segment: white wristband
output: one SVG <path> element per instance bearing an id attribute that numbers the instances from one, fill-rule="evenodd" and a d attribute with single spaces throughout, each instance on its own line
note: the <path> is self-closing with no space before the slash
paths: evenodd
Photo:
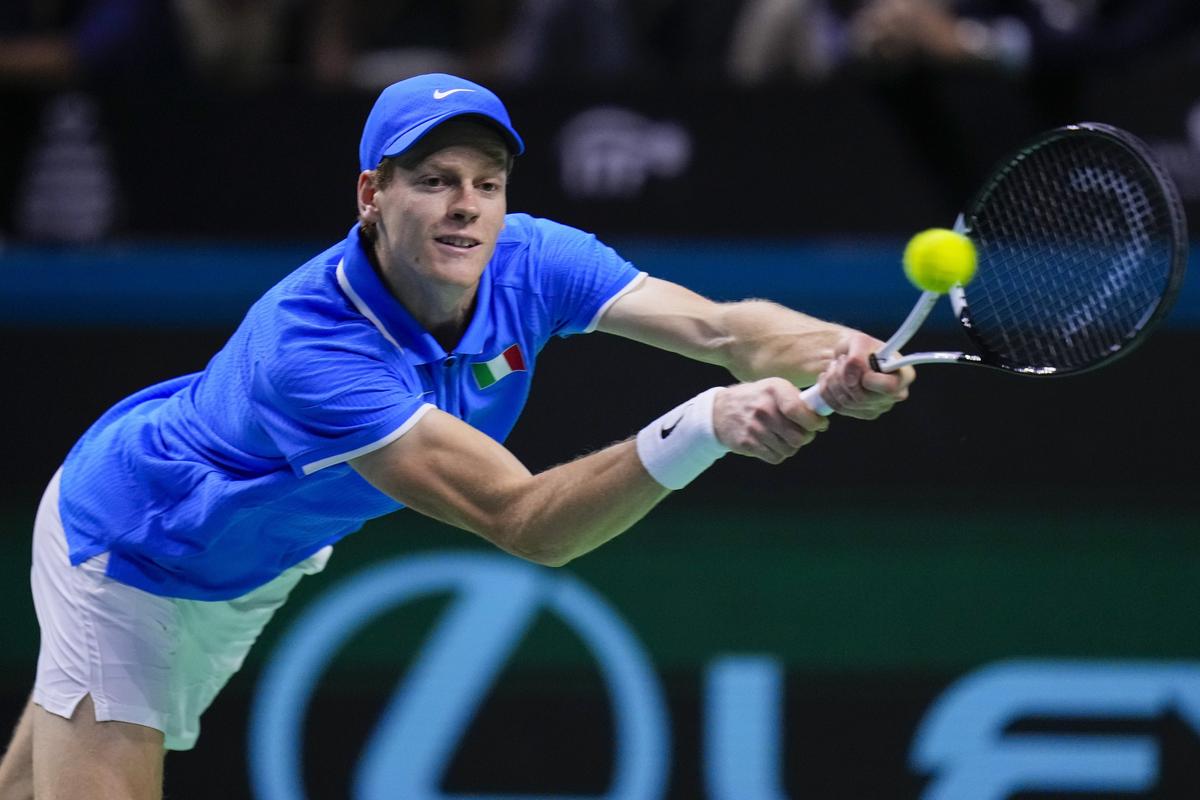
<path id="1" fill-rule="evenodd" d="M 713 420 L 714 397 L 721 387 L 716 387 L 702 393 L 649 424 L 638 433 L 636 443 L 638 454 L 648 473 L 664 487 L 674 490 L 683 488 L 729 450 L 717 440 Z"/>

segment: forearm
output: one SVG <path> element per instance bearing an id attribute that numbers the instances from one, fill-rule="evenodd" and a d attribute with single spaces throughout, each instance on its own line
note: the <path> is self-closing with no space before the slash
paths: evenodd
<path id="1" fill-rule="evenodd" d="M 448 524 L 478 534 L 510 553 L 538 562 L 557 566 L 589 551 L 626 530 L 666 496 L 668 490 L 653 479 L 641 463 L 634 441 L 623 442 L 534 475 L 500 444 L 441 411 L 432 411 L 399 440 L 350 462 L 372 485 L 410 508 Z"/>
<path id="2" fill-rule="evenodd" d="M 784 379 L 777 378 L 704 391 L 645 426 L 634 439 L 538 475 L 515 490 L 521 502 L 505 503 L 504 508 L 515 511 L 517 522 L 509 524 L 510 550 L 543 563 L 560 564 L 594 549 L 634 524 L 666 495 L 668 489 L 682 489 L 730 450 L 778 464 L 788 458 L 828 424 L 815 414 Z"/>
<path id="3" fill-rule="evenodd" d="M 725 367 L 741 381 L 751 381 L 769 377 L 782 377 L 799 386 L 811 385 L 833 360 L 836 348 L 850 332 L 847 328 L 817 319 L 768 301 L 752 300 L 721 305 L 717 325 L 721 332 L 713 351 L 717 357 L 712 360 Z"/>
<path id="4" fill-rule="evenodd" d="M 618 299 L 599 321 L 598 329 L 725 368 L 743 383 L 777 377 L 797 386 L 809 386 L 821 380 L 825 398 L 838 413 L 864 419 L 874 419 L 904 397 L 915 374 L 907 367 L 892 377 L 871 372 L 870 357 L 884 343 L 850 328 L 820 320 L 768 301 L 750 300 L 734 303 L 716 303 L 671 282 L 650 278 Z"/>
<path id="5" fill-rule="evenodd" d="M 631 439 L 532 476 L 509 491 L 505 510 L 498 516 L 496 533 L 507 549 L 517 555 L 544 564 L 559 566 L 590 551 L 621 534 L 644 516 L 668 494 L 668 490 L 649 476 L 639 460 L 634 443 Z"/>
<path id="6" fill-rule="evenodd" d="M 430 410 L 400 438 L 348 462 L 371 485 L 415 511 L 482 536 L 508 552 L 542 564 L 558 566 L 592 550 L 628 529 L 663 499 L 671 489 L 681 489 L 729 451 L 777 463 L 792 455 L 828 424 L 801 401 L 799 393 L 779 378 L 704 391 L 645 426 L 634 438 L 534 475 L 499 443 L 439 409 Z"/>
<path id="7" fill-rule="evenodd" d="M 836 351 L 854 332 L 847 328 L 817 319 L 768 301 L 750 300 L 732 303 L 716 303 L 672 282 L 648 278 L 642 285 L 620 298 L 599 322 L 599 330 L 622 336 L 697 360 L 725 367 L 743 383 L 769 377 L 782 377 L 794 384 L 804 386 L 812 384 L 832 361 Z"/>

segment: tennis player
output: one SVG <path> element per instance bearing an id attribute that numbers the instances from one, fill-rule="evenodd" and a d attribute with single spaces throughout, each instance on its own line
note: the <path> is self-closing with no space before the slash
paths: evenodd
<path id="1" fill-rule="evenodd" d="M 506 186 L 513 159 L 525 148 L 500 100 L 483 86 L 449 75 L 423 75 L 383 91 L 364 125 L 357 192 L 359 220 L 346 237 L 268 290 L 204 371 L 154 385 L 116 404 L 83 435 L 47 488 L 35 522 L 32 586 L 42 636 L 34 690 L 0 769 L 0 798 L 160 798 L 164 751 L 194 746 L 201 716 L 301 576 L 321 571 L 335 543 L 370 519 L 406 507 L 477 534 L 509 553 L 546 565 L 563 565 L 619 534 L 729 451 L 779 464 L 811 441 L 828 423 L 800 401 L 796 386 L 820 381 L 825 399 L 841 414 L 873 419 L 906 396 L 912 370 L 888 376 L 870 371 L 866 358 L 881 342 L 761 300 L 721 305 L 640 272 L 590 235 L 544 219 L 506 212 Z M 630 439 L 533 476 L 502 444 L 525 403 L 537 354 L 549 338 L 593 331 L 615 334 L 728 368 L 739 383 L 707 390 L 664 414 Z"/>

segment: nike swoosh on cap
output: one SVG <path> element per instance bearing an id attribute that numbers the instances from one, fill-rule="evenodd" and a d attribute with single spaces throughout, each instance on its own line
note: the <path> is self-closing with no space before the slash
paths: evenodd
<path id="1" fill-rule="evenodd" d="M 455 89 L 443 90 L 434 89 L 433 94 L 433 98 L 436 100 L 442 100 L 455 93 L 462 92 L 472 92 L 476 90 L 466 88 L 453 88 Z"/>

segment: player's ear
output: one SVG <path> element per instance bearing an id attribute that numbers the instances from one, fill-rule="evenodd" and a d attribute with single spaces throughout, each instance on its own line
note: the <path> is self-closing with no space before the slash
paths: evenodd
<path id="1" fill-rule="evenodd" d="M 368 170 L 360 173 L 357 188 L 357 201 L 359 218 L 365 222 L 378 222 L 379 211 L 375 201 L 378 190 L 375 178 L 375 171 Z"/>

